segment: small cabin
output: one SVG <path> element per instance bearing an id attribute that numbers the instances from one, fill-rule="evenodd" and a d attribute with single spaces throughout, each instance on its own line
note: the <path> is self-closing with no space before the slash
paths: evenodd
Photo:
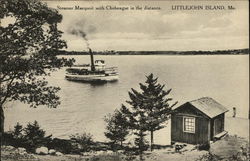
<path id="1" fill-rule="evenodd" d="M 222 105 L 213 99 L 208 97 L 204 97 L 199 99 L 184 103 L 184 104 L 176 108 L 171 116 L 171 142 L 179 142 L 193 144 L 204 144 L 214 140 L 223 136 L 228 132 L 224 131 L 225 113 L 229 110 Z"/>

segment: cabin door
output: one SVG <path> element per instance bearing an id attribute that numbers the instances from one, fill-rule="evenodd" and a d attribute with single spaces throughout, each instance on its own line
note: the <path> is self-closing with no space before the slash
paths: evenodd
<path id="1" fill-rule="evenodd" d="M 222 123 L 221 119 L 215 119 L 214 122 L 214 136 L 221 132 L 222 132 Z"/>

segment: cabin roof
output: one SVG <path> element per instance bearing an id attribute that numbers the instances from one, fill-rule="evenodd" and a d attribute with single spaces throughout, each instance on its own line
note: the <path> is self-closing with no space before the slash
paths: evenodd
<path id="1" fill-rule="evenodd" d="M 190 101 L 189 103 L 196 108 L 211 118 L 212 118 L 228 111 L 229 110 L 222 105 L 213 99 L 209 97 L 203 97 L 201 98 L 200 98 L 196 100 Z"/>

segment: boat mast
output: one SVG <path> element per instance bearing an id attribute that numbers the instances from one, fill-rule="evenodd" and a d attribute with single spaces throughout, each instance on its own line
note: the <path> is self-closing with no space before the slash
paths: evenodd
<path id="1" fill-rule="evenodd" d="M 89 51 L 91 60 L 91 71 L 95 71 L 94 60 L 93 53 L 91 49 L 89 47 Z"/>

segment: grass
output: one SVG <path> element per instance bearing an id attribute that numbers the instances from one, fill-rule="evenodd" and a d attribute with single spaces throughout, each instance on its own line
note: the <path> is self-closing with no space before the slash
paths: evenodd
<path id="1" fill-rule="evenodd" d="M 249 148 L 249 142 L 245 139 L 241 137 L 237 137 L 236 135 L 234 136 L 228 136 L 212 144 L 211 147 L 210 151 L 211 153 L 216 155 L 220 157 L 221 158 L 228 158 L 232 156 L 232 155 L 236 155 L 241 152 L 242 152 L 242 148 L 241 147 L 245 148 Z"/>

